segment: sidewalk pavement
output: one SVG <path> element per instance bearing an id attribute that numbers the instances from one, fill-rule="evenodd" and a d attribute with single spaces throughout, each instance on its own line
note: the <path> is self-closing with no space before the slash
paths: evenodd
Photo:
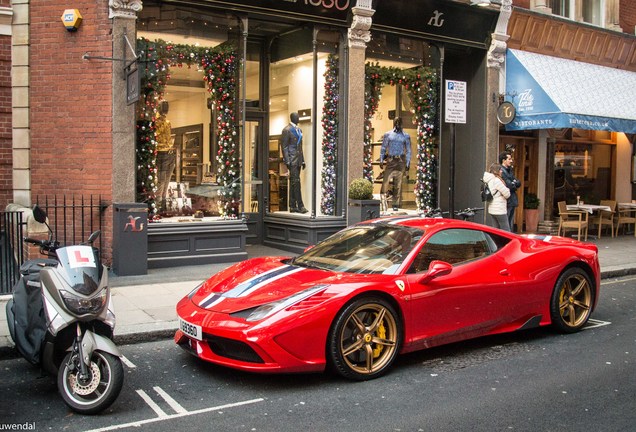
<path id="1" fill-rule="evenodd" d="M 137 276 L 117 276 L 111 273 L 109 278 L 117 321 L 115 332 L 115 341 L 119 344 L 132 343 L 172 337 L 177 327 L 176 303 L 200 283 L 215 273 L 232 264 L 224 263 L 160 269 L 149 269 L 147 275 Z M 602 280 L 636 273 L 636 238 L 632 235 L 622 235 L 615 238 L 607 237 L 590 241 L 598 245 Z M 0 296 L 0 359 L 15 355 L 6 320 L 5 307 L 10 295 Z M 251 245 L 247 247 L 248 258 L 271 255 L 278 256 L 282 255 L 287 256 L 288 252 L 261 245 Z"/>

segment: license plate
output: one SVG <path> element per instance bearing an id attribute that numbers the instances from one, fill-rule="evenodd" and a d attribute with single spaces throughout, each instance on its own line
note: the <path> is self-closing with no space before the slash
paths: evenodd
<path id="1" fill-rule="evenodd" d="M 182 332 L 188 336 L 200 341 L 202 340 L 202 327 L 198 325 L 193 324 L 183 320 L 183 319 L 179 318 L 179 327 Z"/>

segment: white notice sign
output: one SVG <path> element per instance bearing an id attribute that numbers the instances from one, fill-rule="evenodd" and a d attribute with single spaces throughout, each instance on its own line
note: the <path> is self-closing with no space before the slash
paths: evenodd
<path id="1" fill-rule="evenodd" d="M 445 123 L 466 123 L 466 82 L 462 81 L 445 80 L 446 89 L 445 96 Z"/>

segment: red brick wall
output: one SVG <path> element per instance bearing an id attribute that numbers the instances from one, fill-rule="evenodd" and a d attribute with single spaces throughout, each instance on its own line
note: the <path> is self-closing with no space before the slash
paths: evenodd
<path id="1" fill-rule="evenodd" d="M 0 35 L 0 210 L 4 209 L 8 203 L 12 201 L 12 138 L 11 69 L 11 35 Z M 10 7 L 10 0 L 0 0 L 0 7 Z"/>
<path id="2" fill-rule="evenodd" d="M 530 0 L 513 0 L 512 2 L 513 6 L 519 7 L 521 8 L 530 9 Z"/>
<path id="3" fill-rule="evenodd" d="M 49 0 L 45 1 L 32 1 L 30 5 L 31 35 L 30 55 L 31 157 L 31 181 L 33 202 L 44 197 L 100 194 L 109 205 L 112 200 L 112 74 L 113 62 L 107 61 L 82 59 L 83 54 L 87 52 L 94 56 L 112 57 L 111 23 L 108 17 L 108 2 L 77 0 L 70 5 L 67 1 Z M 61 18 L 63 11 L 70 7 L 78 9 L 84 19 L 79 30 L 75 32 L 69 32 L 64 28 Z M 112 215 L 110 209 L 105 219 L 106 228 L 102 234 L 108 250 L 110 246 Z"/>
<path id="4" fill-rule="evenodd" d="M 620 0 L 619 8 L 620 18 L 620 25 L 624 32 L 631 34 L 635 34 L 636 22 L 636 2 L 633 0 Z"/>

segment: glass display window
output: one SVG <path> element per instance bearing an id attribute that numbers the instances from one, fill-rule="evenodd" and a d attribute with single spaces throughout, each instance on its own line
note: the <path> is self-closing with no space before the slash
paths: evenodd
<path id="1" fill-rule="evenodd" d="M 424 41 L 405 37 L 374 32 L 367 50 L 365 97 L 366 115 L 364 176 L 374 183 L 374 195 L 382 200 L 384 210 L 424 212 L 436 207 L 435 189 L 437 164 L 437 70 L 439 66 L 440 49 Z"/>
<path id="2" fill-rule="evenodd" d="M 240 162 L 238 124 L 235 105 L 237 94 L 235 78 L 239 63 L 239 19 L 229 14 L 188 7 L 147 2 L 139 15 L 137 48 L 142 57 L 140 61 L 143 94 L 137 107 L 137 158 L 138 200 L 149 204 L 152 222 L 193 222 L 218 218 L 237 217 L 241 191 L 232 180 L 239 177 Z M 220 73 L 222 63 L 228 70 Z M 167 134 L 171 140 L 164 139 Z"/>
<path id="3" fill-rule="evenodd" d="M 269 136 L 267 152 L 268 190 L 268 204 L 267 211 L 271 213 L 304 215 L 308 217 L 333 216 L 336 212 L 338 157 L 338 139 L 339 59 L 337 53 L 341 36 L 340 32 L 299 28 L 275 38 L 270 47 L 269 82 Z"/>

